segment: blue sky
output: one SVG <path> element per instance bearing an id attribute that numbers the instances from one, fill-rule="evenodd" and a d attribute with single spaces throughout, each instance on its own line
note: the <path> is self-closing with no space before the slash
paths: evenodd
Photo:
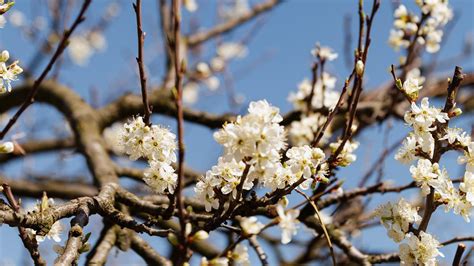
<path id="1" fill-rule="evenodd" d="M 246 101 L 240 111 L 244 112 L 248 101 L 264 99 L 281 108 L 283 114 L 292 108 L 286 97 L 304 77 L 310 77 L 311 56 L 310 51 L 316 42 L 333 47 L 340 56 L 328 65 L 327 70 L 338 78 L 338 89 L 349 72 L 343 57 L 344 44 L 343 27 L 344 15 L 349 14 L 352 18 L 353 40 L 357 28 L 356 5 L 358 1 L 340 0 L 288 0 L 263 17 L 264 25 L 250 41 L 248 57 L 231 63 L 230 69 L 236 74 L 234 86 L 237 92 L 245 96 Z M 135 61 L 136 47 L 135 17 L 129 1 L 122 0 L 120 13 L 106 30 L 107 50 L 94 55 L 88 65 L 84 67 L 69 64 L 61 71 L 60 81 L 71 87 L 87 101 L 91 100 L 91 90 L 97 91 L 99 103 L 103 104 L 117 97 L 121 91 L 139 92 Z M 390 79 L 387 69 L 401 54 L 393 51 L 386 43 L 393 19 L 391 1 L 382 1 L 381 9 L 377 15 L 373 30 L 373 38 L 366 67 L 366 88 L 370 89 Z M 63 161 L 51 156 L 39 156 L 32 160 L 22 160 L 2 169 L 7 176 L 20 177 L 26 171 L 61 176 L 67 173 L 84 173 L 85 165 L 83 159 L 76 155 L 69 155 Z M 220 147 L 212 140 L 212 131 L 199 126 L 186 124 L 187 164 L 203 172 L 215 162 L 220 153 Z M 156 1 L 144 1 L 144 30 L 147 34 L 145 51 L 149 74 L 149 84 L 157 84 L 163 76 L 163 54 L 158 25 Z M 382 136 L 386 126 L 373 126 L 360 136 L 361 146 L 357 152 L 358 160 L 353 166 L 340 172 L 338 176 L 346 180 L 345 187 L 351 188 L 381 152 L 383 147 Z M 469 0 L 451 0 L 451 4 L 459 19 L 439 55 L 440 60 L 459 54 L 468 35 L 473 35 L 474 25 L 474 2 Z M 61 117 L 51 108 L 37 104 L 28 110 L 22 118 L 26 123 L 43 122 L 37 131 L 27 133 L 36 137 L 49 137 L 60 132 L 64 133 Z M 10 24 L 0 31 L 0 48 L 9 50 L 11 55 L 25 63 L 29 62 L 37 46 L 29 41 Z M 440 240 L 446 240 L 458 233 L 474 233 L 473 227 L 462 220 L 438 209 L 429 227 Z M 26 254 L 23 250 L 16 231 L 5 226 L 0 228 L 0 265 L 7 258 L 15 264 L 22 262 Z M 385 236 L 385 231 L 378 229 L 365 230 L 353 242 L 372 251 L 394 251 L 398 247 Z M 189 32 L 189 22 L 194 19 L 199 20 L 203 28 L 210 27 L 216 20 L 214 0 L 197 0 L 200 6 L 196 14 L 184 13 L 184 32 Z M 202 101 L 193 107 L 215 113 L 230 111 L 224 92 L 210 93 L 203 91 Z M 397 184 L 403 184 L 410 181 L 408 168 L 395 161 L 391 154 L 385 164 L 385 177 Z M 94 1 L 87 15 L 87 20 L 78 30 L 96 23 L 104 9 L 111 1 Z M 33 13 L 46 14 L 45 7 L 33 7 L 37 1 L 18 1 L 14 8 L 29 16 Z M 390 132 L 389 144 L 398 140 L 409 130 L 401 123 L 393 120 L 393 128 Z M 239 40 L 252 28 L 252 22 L 223 37 L 229 40 Z M 455 157 L 453 153 L 443 162 L 453 176 L 458 177 L 460 170 L 455 163 Z M 132 253 L 117 256 L 122 264 L 143 263 Z M 470 56 L 459 62 L 465 71 L 474 70 L 474 56 Z M 467 130 L 474 121 L 473 116 L 469 114 L 456 122 Z M 374 204 L 398 199 L 398 195 L 374 196 Z M 174 119 L 155 116 L 154 121 L 175 128 Z M 439 70 L 437 74 L 443 77 L 451 76 L 454 65 Z M 452 258 L 453 248 L 442 248 L 449 262 Z M 214 47 L 212 43 L 204 48 L 204 59 Z M 97 234 L 100 227 L 91 224 L 87 228 Z M 410 8 L 414 7 L 413 1 L 401 1 Z M 42 246 L 42 252 L 48 253 L 49 243 Z M 294 203 L 302 200 L 296 196 L 289 199 Z M 365 1 L 367 11 L 373 1 Z M 455 224 L 457 230 L 446 230 Z M 410 198 L 413 193 L 407 193 L 405 197 Z M 159 242 L 153 240 L 153 245 L 158 246 Z M 426 62 L 430 62 L 430 56 L 426 56 Z"/>

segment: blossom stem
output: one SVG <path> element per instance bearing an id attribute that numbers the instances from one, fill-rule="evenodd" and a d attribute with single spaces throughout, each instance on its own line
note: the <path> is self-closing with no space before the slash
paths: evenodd
<path id="1" fill-rule="evenodd" d="M 133 8 L 135 12 L 136 16 L 137 31 L 138 53 L 138 57 L 136 57 L 137 64 L 138 64 L 140 80 L 142 98 L 144 110 L 144 123 L 149 126 L 151 124 L 150 122 L 151 112 L 152 114 L 151 108 L 148 102 L 147 87 L 147 77 L 144 66 L 143 52 L 144 44 L 145 34 L 142 29 L 142 21 L 141 4 L 141 0 L 137 0 L 135 4 L 133 4 Z"/>
<path id="2" fill-rule="evenodd" d="M 297 189 L 295 189 L 296 192 L 302 195 L 313 208 L 314 209 L 318 219 L 320 221 L 326 240 L 327 240 L 331 255 L 333 263 L 333 265 L 337 265 L 333 247 L 332 243 L 327 230 L 324 223 L 322 219 L 319 211 L 316 205 L 306 194 L 301 191 Z"/>

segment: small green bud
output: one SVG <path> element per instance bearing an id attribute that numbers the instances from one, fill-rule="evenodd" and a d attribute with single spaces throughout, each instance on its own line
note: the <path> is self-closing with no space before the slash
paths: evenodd
<path id="1" fill-rule="evenodd" d="M 168 241 L 174 246 L 178 246 L 179 242 L 177 236 L 173 233 L 169 233 L 167 239 L 168 237 Z"/>

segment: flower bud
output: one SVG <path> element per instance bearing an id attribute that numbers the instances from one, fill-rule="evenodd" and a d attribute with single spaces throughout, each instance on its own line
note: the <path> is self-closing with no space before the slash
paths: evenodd
<path id="1" fill-rule="evenodd" d="M 461 109 L 459 108 L 455 108 L 451 113 L 450 111 L 449 117 L 456 117 L 462 114 L 463 113 Z"/>
<path id="2" fill-rule="evenodd" d="M 172 245 L 177 246 L 178 246 L 179 243 L 178 240 L 177 236 L 173 233 L 169 233 L 167 239 L 168 237 L 168 240 Z"/>
<path id="3" fill-rule="evenodd" d="M 3 50 L 0 55 L 0 62 L 6 62 L 9 58 L 9 52 L 7 50 Z"/>
<path id="4" fill-rule="evenodd" d="M 5 142 L 0 144 L 0 153 L 10 153 L 14 151 L 14 144 L 11 142 Z"/>
<path id="5" fill-rule="evenodd" d="M 193 239 L 193 240 L 197 240 L 198 241 L 207 239 L 209 236 L 209 235 L 206 231 L 202 230 L 200 230 L 194 234 Z"/>
<path id="6" fill-rule="evenodd" d="M 356 72 L 359 77 L 363 75 L 364 71 L 364 67 L 365 67 L 363 62 L 360 60 L 358 60 L 356 64 Z"/>
<path id="7" fill-rule="evenodd" d="M 186 223 L 185 228 L 185 235 L 186 237 L 189 236 L 192 230 L 192 225 L 190 223 Z"/>
<path id="8" fill-rule="evenodd" d="M 398 89 L 402 90 L 403 86 L 402 82 L 399 78 L 396 80 L 396 84 L 395 84 Z"/>

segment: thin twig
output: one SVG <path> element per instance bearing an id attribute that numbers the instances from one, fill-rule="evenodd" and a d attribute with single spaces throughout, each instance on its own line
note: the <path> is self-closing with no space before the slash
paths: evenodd
<path id="1" fill-rule="evenodd" d="M 258 256 L 261 262 L 262 266 L 264 266 L 269 265 L 268 261 L 268 257 L 263 249 L 259 243 L 255 235 L 253 235 L 248 239 L 249 243 L 254 249 Z"/>
<path id="2" fill-rule="evenodd" d="M 181 37 L 181 33 L 180 29 L 181 23 L 181 0 L 173 0 L 172 12 L 174 37 L 173 43 L 175 75 L 175 88 L 176 92 L 175 99 L 175 103 L 177 111 L 178 143 L 178 177 L 175 195 L 178 211 L 178 215 L 181 228 L 180 234 L 181 238 L 181 244 L 179 247 L 183 255 L 179 257 L 180 261 L 177 264 L 182 264 L 187 261 L 187 244 L 185 232 L 185 223 L 186 225 L 182 192 L 184 173 L 184 158 L 185 154 L 184 141 L 184 124 L 182 98 L 182 78 L 185 71 L 185 63 L 180 53 Z"/>
<path id="3" fill-rule="evenodd" d="M 306 194 L 301 191 L 297 189 L 295 189 L 295 191 L 303 196 L 311 205 L 315 211 L 316 214 L 320 223 L 329 246 L 330 251 L 333 263 L 333 265 L 337 265 L 333 247 L 332 243 L 327 230 L 324 223 L 322 219 L 319 211 L 316 205 Z"/>
<path id="4" fill-rule="evenodd" d="M 147 76 L 145 71 L 143 53 L 145 34 L 142 29 L 141 0 L 137 0 L 135 4 L 133 4 L 133 8 L 135 12 L 136 16 L 137 32 L 138 52 L 138 56 L 136 59 L 138 65 L 140 78 L 141 91 L 144 110 L 144 122 L 146 125 L 150 125 L 151 108 L 148 102 L 147 87 Z"/>
<path id="5" fill-rule="evenodd" d="M 46 77 L 52 68 L 55 63 L 66 48 L 68 44 L 68 40 L 72 34 L 79 24 L 85 20 L 84 15 L 92 0 L 85 0 L 78 15 L 72 25 L 70 29 L 65 30 L 60 42 L 53 56 L 41 74 L 38 79 L 36 79 L 27 97 L 23 103 L 14 115 L 9 121 L 0 134 L 0 140 L 3 139 L 8 132 L 16 122 L 24 111 L 35 101 L 35 97 L 40 87 L 40 85 Z"/>
<path id="6" fill-rule="evenodd" d="M 251 10 L 247 12 L 236 18 L 232 19 L 220 24 L 209 30 L 195 33 L 187 38 L 187 43 L 189 47 L 193 47 L 198 45 L 210 39 L 215 37 L 220 36 L 236 28 L 246 22 L 256 17 L 260 14 L 270 10 L 278 4 L 283 3 L 283 0 L 267 0 L 269 1 L 254 6 Z"/>

